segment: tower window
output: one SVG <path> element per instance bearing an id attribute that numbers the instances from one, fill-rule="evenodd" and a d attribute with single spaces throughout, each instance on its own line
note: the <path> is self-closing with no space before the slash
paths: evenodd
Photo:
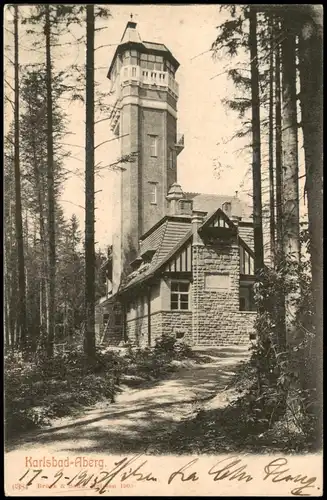
<path id="1" fill-rule="evenodd" d="M 157 203 L 157 183 L 153 182 L 150 182 L 150 190 L 151 188 L 150 195 L 150 203 L 156 205 Z"/>
<path id="2" fill-rule="evenodd" d="M 174 168 L 174 151 L 175 150 L 171 149 L 169 151 L 169 156 L 168 160 L 169 168 L 172 169 Z"/>
<path id="3" fill-rule="evenodd" d="M 154 135 L 149 135 L 150 139 L 150 156 L 153 157 L 157 157 L 157 152 L 158 140 L 158 136 Z"/>

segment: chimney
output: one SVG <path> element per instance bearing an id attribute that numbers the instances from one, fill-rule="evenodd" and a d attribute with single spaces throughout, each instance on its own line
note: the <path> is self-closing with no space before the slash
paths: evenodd
<path id="1" fill-rule="evenodd" d="M 192 217 L 191 221 L 192 225 L 193 241 L 193 246 L 202 246 L 204 245 L 200 236 L 198 232 L 198 231 L 202 224 L 205 216 L 208 213 L 203 211 L 197 210 L 193 210 L 192 213 Z"/>
<path id="2" fill-rule="evenodd" d="M 240 217 L 239 217 L 236 215 L 233 214 L 230 216 L 230 220 L 235 224 L 233 225 L 237 226 L 239 225 Z"/>
<path id="3" fill-rule="evenodd" d="M 166 198 L 168 201 L 168 214 L 171 215 L 178 215 L 179 213 L 179 200 L 180 200 L 184 198 L 184 194 L 181 187 L 178 183 L 173 183 L 170 188 Z"/>

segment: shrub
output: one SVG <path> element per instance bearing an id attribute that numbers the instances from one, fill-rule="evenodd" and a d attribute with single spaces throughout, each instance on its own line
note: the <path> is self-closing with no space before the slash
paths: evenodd
<path id="1" fill-rule="evenodd" d="M 160 338 L 156 339 L 155 348 L 156 350 L 161 351 L 166 353 L 172 357 L 172 359 L 180 359 L 193 357 L 193 352 L 190 346 L 185 343 L 181 341 L 176 339 L 174 335 L 168 334 L 163 334 Z"/>
<path id="2" fill-rule="evenodd" d="M 91 362 L 80 349 L 75 349 L 70 352 L 57 354 L 50 360 L 43 356 L 37 355 L 28 362 L 23 361 L 21 355 L 11 352 L 5 359 L 5 420 L 7 437 L 11 437 L 25 431 L 48 424 L 51 418 L 66 416 L 79 406 L 93 404 L 103 399 L 113 400 L 119 388 L 121 372 L 125 370 L 126 362 L 117 354 L 111 351 L 103 352 L 97 351 L 95 358 Z"/>
<path id="3" fill-rule="evenodd" d="M 167 353 L 173 353 L 177 342 L 177 340 L 173 335 L 167 334 L 163 334 L 161 337 L 156 339 L 155 344 L 155 349 L 163 351 Z"/>

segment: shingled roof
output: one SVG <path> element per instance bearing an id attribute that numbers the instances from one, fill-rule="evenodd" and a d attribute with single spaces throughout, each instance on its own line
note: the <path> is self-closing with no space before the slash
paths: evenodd
<path id="1" fill-rule="evenodd" d="M 242 200 L 236 196 L 210 194 L 190 192 L 184 192 L 185 198 L 193 200 L 193 209 L 198 210 L 205 211 L 209 213 L 215 211 L 219 207 L 221 208 L 224 203 L 228 202 L 232 202 L 232 214 L 239 217 L 242 217 L 243 220 L 247 220 L 251 219 L 252 212 L 251 208 Z"/>
<path id="2" fill-rule="evenodd" d="M 161 224 L 141 243 L 140 255 L 149 250 L 155 250 L 155 252 L 150 263 L 146 262 L 142 263 L 138 269 L 127 276 L 122 284 L 121 291 L 128 289 L 136 284 L 153 275 L 163 264 L 168 256 L 176 250 L 177 250 L 186 236 L 191 236 L 191 221 L 190 217 L 182 217 L 166 216 L 161 220 Z"/>

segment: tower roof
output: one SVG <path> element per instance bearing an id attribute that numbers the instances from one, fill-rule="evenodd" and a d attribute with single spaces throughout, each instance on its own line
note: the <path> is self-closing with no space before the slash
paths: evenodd
<path id="1" fill-rule="evenodd" d="M 124 32 L 121 39 L 120 44 L 122 44 L 130 42 L 135 43 L 142 43 L 142 41 L 139 34 L 137 28 L 136 30 L 137 23 L 130 21 L 127 24 Z"/>
<path id="2" fill-rule="evenodd" d="M 179 66 L 179 62 L 175 58 L 166 46 L 162 43 L 143 41 L 142 40 L 139 33 L 137 29 L 137 23 L 132 20 L 128 21 L 119 44 L 116 49 L 114 56 L 110 65 L 107 77 L 111 80 L 111 73 L 115 62 L 118 55 L 126 50 L 130 49 L 134 49 L 144 53 L 150 53 L 160 55 L 162 55 L 172 63 L 177 70 Z"/>
<path id="3" fill-rule="evenodd" d="M 166 197 L 169 200 L 176 199 L 180 199 L 184 197 L 184 194 L 181 187 L 178 183 L 174 182 L 171 186 Z"/>

